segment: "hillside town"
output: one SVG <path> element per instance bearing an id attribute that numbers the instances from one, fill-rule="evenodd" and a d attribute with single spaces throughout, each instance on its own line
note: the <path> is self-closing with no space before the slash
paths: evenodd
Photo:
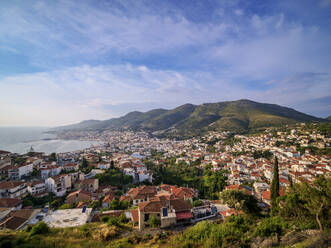
<path id="1" fill-rule="evenodd" d="M 123 131 L 81 132 L 62 134 L 67 137 L 100 141 L 100 145 L 74 152 L 46 154 L 31 150 L 22 155 L 0 150 L 0 228 L 5 229 L 20 230 L 44 220 L 50 227 L 64 227 L 79 226 L 89 222 L 99 222 L 108 217 L 121 217 L 127 219 L 140 231 L 150 227 L 169 228 L 191 225 L 206 219 L 223 219 L 232 214 L 239 214 L 236 210 L 221 202 L 218 197 L 221 191 L 232 190 L 241 190 L 254 197 L 263 211 L 268 211 L 271 203 L 270 186 L 273 176 L 274 158 L 277 157 L 279 162 L 279 182 L 281 196 L 293 184 L 301 182 L 311 183 L 319 175 L 331 176 L 331 162 L 329 154 L 319 152 L 330 148 L 331 138 L 314 128 L 307 129 L 306 124 L 299 124 L 295 126 L 279 129 L 268 129 L 261 133 L 250 135 L 234 134 L 230 132 L 210 132 L 204 136 L 183 140 L 176 140 L 154 137 L 144 132 Z M 209 194 L 183 180 L 171 185 L 168 178 L 162 177 L 162 170 L 182 167 L 197 169 L 211 178 L 219 172 L 224 178 L 224 186 L 216 186 Z"/>

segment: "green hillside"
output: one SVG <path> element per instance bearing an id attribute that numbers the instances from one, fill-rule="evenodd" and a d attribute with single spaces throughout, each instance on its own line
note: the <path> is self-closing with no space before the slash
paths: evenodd
<path id="1" fill-rule="evenodd" d="M 317 118 L 297 111 L 293 109 L 273 104 L 260 103 L 248 100 L 240 100 L 236 101 L 231 101 L 215 103 L 209 103 L 198 105 L 186 104 L 178 107 L 171 110 L 157 109 L 146 112 L 133 111 L 122 117 L 101 121 L 92 121 L 89 125 L 85 122 L 74 125 L 56 128 L 56 131 L 71 130 L 124 130 L 128 129 L 133 130 L 143 130 L 167 136 L 172 136 L 195 135 L 208 130 L 222 130 L 238 132 L 248 132 L 267 127 L 294 123 L 299 122 L 325 122 L 325 119 Z"/>

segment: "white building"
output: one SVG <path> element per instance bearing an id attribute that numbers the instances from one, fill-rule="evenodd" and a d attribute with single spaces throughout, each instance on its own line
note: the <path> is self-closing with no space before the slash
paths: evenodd
<path id="1" fill-rule="evenodd" d="M 18 181 L 9 181 L 7 182 L 0 182 L 0 198 L 19 198 L 23 197 L 27 195 L 27 187 L 26 183 Z"/>
<path id="2" fill-rule="evenodd" d="M 41 178 L 43 179 L 47 179 L 47 178 L 59 175 L 61 171 L 61 167 L 56 166 L 52 165 L 53 166 L 49 166 L 45 168 L 40 168 L 41 172 Z"/>
<path id="3" fill-rule="evenodd" d="M 71 177 L 67 175 L 57 175 L 59 176 L 50 177 L 45 180 L 45 183 L 49 192 L 53 192 L 55 195 L 59 197 L 65 195 L 66 191 L 71 189 Z"/>
<path id="4" fill-rule="evenodd" d="M 27 191 L 33 196 L 40 197 L 44 196 L 48 194 L 47 190 L 46 185 L 44 182 L 40 181 L 36 181 L 28 183 Z"/>
<path id="5" fill-rule="evenodd" d="M 31 175 L 31 174 L 33 170 L 33 165 L 31 162 L 30 164 L 20 165 L 14 165 L 9 168 L 8 173 L 8 177 L 12 180 L 18 180 L 22 178 L 23 177 Z"/>

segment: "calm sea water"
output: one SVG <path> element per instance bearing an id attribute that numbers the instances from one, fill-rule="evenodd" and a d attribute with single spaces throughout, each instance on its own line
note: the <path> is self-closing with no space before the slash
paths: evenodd
<path id="1" fill-rule="evenodd" d="M 54 152 L 58 153 L 65 152 L 74 151 L 84 149 L 90 147 L 99 143 L 100 142 L 94 141 L 65 140 L 61 140 L 55 139 L 54 135 L 44 133 L 50 129 L 46 127 L 0 127 L 0 150 L 4 150 L 21 154 L 29 151 L 31 146 L 33 147 L 34 151 L 39 152 L 44 152 L 47 154 Z"/>

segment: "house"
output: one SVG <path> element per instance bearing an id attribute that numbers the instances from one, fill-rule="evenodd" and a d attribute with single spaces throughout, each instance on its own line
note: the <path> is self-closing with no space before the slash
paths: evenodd
<path id="1" fill-rule="evenodd" d="M 0 198 L 21 198 L 27 195 L 27 187 L 26 183 L 18 181 L 10 181 L 6 182 L 0 182 Z"/>
<path id="2" fill-rule="evenodd" d="M 79 182 L 78 181 L 78 185 L 79 189 L 87 191 L 92 193 L 97 191 L 99 187 L 99 180 L 97 179 L 85 179 L 83 180 Z"/>
<path id="3" fill-rule="evenodd" d="M 62 170 L 67 171 L 65 172 L 72 171 L 77 171 L 79 169 L 79 165 L 75 163 L 68 163 L 70 164 L 65 164 L 62 168 Z"/>
<path id="4" fill-rule="evenodd" d="M 227 190 L 241 190 L 250 195 L 253 195 L 253 189 L 247 186 L 245 186 L 234 184 L 236 185 L 229 185 L 224 188 Z"/>
<path id="5" fill-rule="evenodd" d="M 98 165 L 97 163 L 97 168 L 100 169 L 106 169 L 106 170 L 110 168 L 111 164 L 110 166 L 110 163 L 99 163 Z"/>
<path id="6" fill-rule="evenodd" d="M 47 195 L 48 195 L 47 188 L 45 183 L 41 181 L 34 181 L 30 182 L 26 185 L 28 186 L 27 189 L 29 193 L 30 194 L 35 197 L 43 197 Z"/>
<path id="7" fill-rule="evenodd" d="M 31 175 L 31 174 L 33 170 L 33 165 L 31 162 L 30 164 L 18 165 L 12 165 L 8 170 L 8 177 L 12 180 L 18 180 L 24 177 Z"/>
<path id="8" fill-rule="evenodd" d="M 108 192 L 110 193 L 107 193 L 102 202 L 102 207 L 104 208 L 108 208 L 110 207 L 110 203 L 114 200 L 116 196 L 115 195 L 113 192 Z"/>
<path id="9" fill-rule="evenodd" d="M 137 173 L 139 178 L 139 182 L 142 182 L 147 181 L 151 183 L 152 183 L 153 177 L 153 172 L 151 171 L 140 171 Z"/>
<path id="10" fill-rule="evenodd" d="M 149 219 L 153 216 L 160 220 L 161 228 L 173 226 L 182 223 L 190 222 L 193 217 L 191 210 L 191 205 L 183 199 L 176 198 L 176 199 L 165 200 L 155 199 L 145 202 L 139 203 L 138 208 L 139 231 L 142 230 L 149 225 Z"/>
<path id="11" fill-rule="evenodd" d="M 61 167 L 55 165 L 51 165 L 49 166 L 48 166 L 44 168 L 40 168 L 41 174 L 41 178 L 43 179 L 47 179 L 47 178 L 59 175 L 61 171 Z"/>
<path id="12" fill-rule="evenodd" d="M 47 187 L 49 192 L 53 192 L 55 195 L 59 197 L 65 195 L 66 191 L 71 189 L 71 177 L 67 175 L 58 175 L 56 176 L 47 178 L 45 181 L 45 183 Z"/>
<path id="13" fill-rule="evenodd" d="M 85 203 L 85 204 L 92 200 L 93 200 L 92 195 L 92 193 L 87 191 L 82 190 L 78 190 L 78 191 L 73 192 L 69 194 L 66 198 L 66 203 L 71 204 L 71 205 L 81 203 Z"/>
<path id="14" fill-rule="evenodd" d="M 13 208 L 15 210 L 21 209 L 22 207 L 22 201 L 20 199 L 16 198 L 0 198 L 0 208 Z"/>
<path id="15" fill-rule="evenodd" d="M 157 193 L 156 187 L 154 186 L 143 186 L 136 188 L 132 188 L 128 191 L 127 195 L 128 197 L 124 200 L 130 199 L 133 201 L 133 205 L 137 205 L 139 203 L 147 201 L 154 197 Z M 120 198 L 123 199 L 125 198 Z"/>
<path id="16" fill-rule="evenodd" d="M 0 228 L 5 229 L 17 230 L 21 230 L 25 228 L 28 224 L 37 223 L 38 221 L 37 216 L 40 212 L 40 210 L 38 209 L 21 209 L 19 210 L 15 210 L 8 212 L 6 216 L 0 221 Z"/>

